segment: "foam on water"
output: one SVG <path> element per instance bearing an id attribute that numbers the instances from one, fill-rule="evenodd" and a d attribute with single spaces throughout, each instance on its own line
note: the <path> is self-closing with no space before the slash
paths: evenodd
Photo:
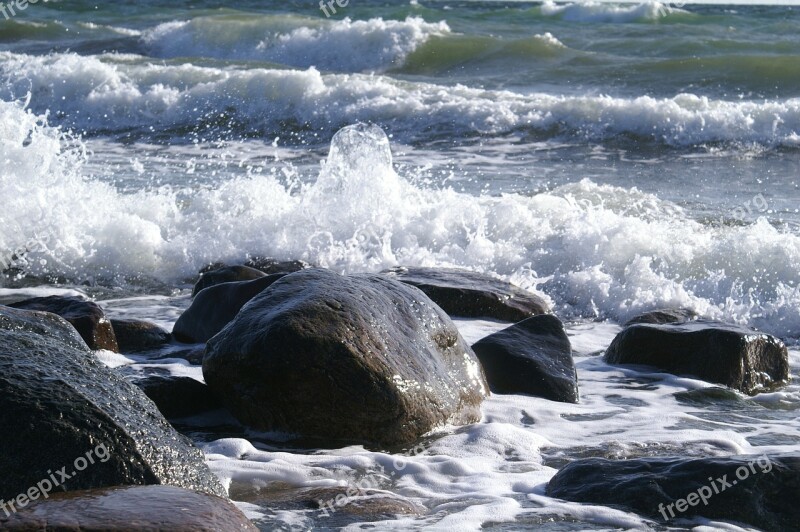
<path id="1" fill-rule="evenodd" d="M 494 395 L 483 404 L 484 419 L 476 425 L 443 431 L 427 439 L 425 443 L 400 455 L 368 450 L 357 446 L 298 455 L 232 438 L 218 440 L 203 446 L 212 469 L 239 498 L 255 491 L 292 488 L 353 487 L 366 478 L 377 483 L 377 489 L 403 496 L 427 508 L 423 517 L 401 517 L 372 524 L 379 529 L 479 530 L 503 523 L 532 527 L 577 520 L 585 525 L 646 529 L 649 521 L 627 512 L 600 506 L 574 504 L 545 497 L 544 486 L 560 466 L 573 458 L 595 456 L 617 459 L 653 456 L 726 456 L 734 454 L 778 453 L 798 449 L 800 431 L 754 400 L 732 392 L 730 407 L 738 416 L 678 400 L 677 394 L 705 389 L 709 384 L 661 373 L 645 373 L 606 364 L 577 346 L 575 352 L 581 398 L 579 406 L 530 397 Z M 289 520 L 304 527 L 333 526 L 333 521 L 315 509 L 286 512 L 266 512 L 264 526 L 288 526 Z M 567 328 L 575 344 L 609 343 L 618 329 Z M 467 338 L 489 332 L 488 322 L 461 320 L 458 325 Z M 785 390 L 785 402 L 774 408 L 794 410 L 800 407 L 800 392 L 795 384 Z M 761 437 L 780 434 L 784 443 L 765 445 Z M 735 526 L 699 520 L 695 523 L 741 530 Z M 790 352 L 793 372 L 800 360 L 800 353 Z M 495 323 L 495 331 L 505 325 Z"/>
<path id="2" fill-rule="evenodd" d="M 640 310 L 668 306 L 686 306 L 708 316 L 752 325 L 787 338 L 800 338 L 800 290 L 795 265 L 800 261 L 800 238 L 761 219 L 750 225 L 704 225 L 690 218 L 681 208 L 645 193 L 581 180 L 538 195 L 475 196 L 448 189 L 432 189 L 412 185 L 393 170 L 388 141 L 378 127 L 355 126 L 338 133 L 317 182 L 289 187 L 270 175 L 231 178 L 211 188 L 160 189 L 124 195 L 109 185 L 83 175 L 81 146 L 15 103 L 0 104 L 0 157 L 7 162 L 0 173 L 0 193 L 8 199 L 0 217 L 2 250 L 17 250 L 14 264 L 31 274 L 64 276 L 72 280 L 116 284 L 150 278 L 177 284 L 212 260 L 241 261 L 249 254 L 304 260 L 342 271 L 375 271 L 398 264 L 463 267 L 509 278 L 526 287 L 543 289 L 563 316 L 626 319 Z"/>
<path id="3" fill-rule="evenodd" d="M 553 17 L 572 22 L 593 23 L 620 23 L 658 20 L 675 13 L 688 13 L 673 6 L 668 2 L 664 3 L 654 0 L 644 2 L 632 5 L 621 5 L 613 3 L 596 1 L 591 0 L 573 3 L 557 3 L 552 0 L 545 0 L 540 8 L 543 15 Z"/>
<path id="4" fill-rule="evenodd" d="M 403 21 L 385 20 L 381 18 L 353 21 L 348 18 L 341 20 L 330 20 L 292 16 L 257 17 L 200 17 L 189 20 L 164 23 L 145 33 L 142 38 L 154 57 L 192 57 L 201 56 L 227 59 L 267 61 L 295 67 L 307 68 L 314 65 L 322 70 L 348 72 L 381 71 L 400 66 L 407 55 L 434 35 L 445 35 L 451 31 L 445 22 L 429 23 L 417 17 L 408 17 Z"/>
<path id="5" fill-rule="evenodd" d="M 800 98 L 777 100 L 718 100 L 691 94 L 682 94 L 669 98 L 592 96 L 559 96 L 542 93 L 527 94 L 396 80 L 382 76 L 323 74 L 316 69 L 300 70 L 247 69 L 153 64 L 138 56 L 117 54 L 86 57 L 68 53 L 37 56 L 0 52 L 0 95 L 9 100 L 31 94 L 31 109 L 39 113 L 50 112 L 53 120 L 83 132 L 95 133 L 126 132 L 136 128 L 147 135 L 176 129 L 184 139 L 187 131 L 203 132 L 206 128 L 228 135 L 244 134 L 283 135 L 295 125 L 298 130 L 330 134 L 351 122 L 364 121 L 391 125 L 393 135 L 408 139 L 445 136 L 459 138 L 478 134 L 499 135 L 522 131 L 595 141 L 614 141 L 622 137 L 675 146 L 691 146 L 712 143 L 757 144 L 766 147 L 798 147 L 800 140 Z"/>

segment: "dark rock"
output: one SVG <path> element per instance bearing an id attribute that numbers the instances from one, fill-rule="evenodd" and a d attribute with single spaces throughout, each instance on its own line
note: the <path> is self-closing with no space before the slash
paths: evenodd
<path id="1" fill-rule="evenodd" d="M 33 298 L 11 304 L 7 306 L 20 309 L 50 312 L 58 315 L 67 320 L 77 331 L 91 349 L 103 349 L 118 352 L 119 350 L 116 338 L 111 323 L 106 317 L 104 312 L 96 303 L 73 296 L 50 296 Z"/>
<path id="2" fill-rule="evenodd" d="M 244 262 L 246 266 L 259 270 L 268 275 L 280 273 L 287 274 L 313 267 L 310 264 L 302 260 L 279 261 L 273 258 L 253 257 Z"/>
<path id="3" fill-rule="evenodd" d="M 183 348 L 185 349 L 172 350 L 164 356 L 159 358 L 180 358 L 186 360 L 194 365 L 200 365 L 202 364 L 205 352 L 205 344 L 198 344 L 191 347 Z"/>
<path id="4" fill-rule="evenodd" d="M 205 384 L 189 377 L 152 375 L 142 378 L 134 379 L 133 383 L 143 391 L 156 405 L 161 413 L 168 418 L 178 418 L 191 416 L 223 407 L 221 403 Z"/>
<path id="5" fill-rule="evenodd" d="M 225 283 L 212 286 L 198 293 L 190 306 L 179 318 L 173 327 L 173 336 L 179 341 L 187 343 L 199 343 L 206 342 L 228 324 L 238 313 L 241 308 L 255 296 L 286 274 L 275 274 L 248 281 Z"/>
<path id="6" fill-rule="evenodd" d="M 254 280 L 265 276 L 266 274 L 254 268 L 247 266 L 240 265 L 236 266 L 226 266 L 203 273 L 193 288 L 192 298 L 203 289 L 222 283 Z"/>
<path id="7" fill-rule="evenodd" d="M 116 319 L 112 319 L 111 323 L 118 345 L 120 352 L 134 352 L 156 348 L 171 342 L 171 334 L 156 324 L 141 320 Z"/>
<path id="8" fill-rule="evenodd" d="M 577 403 L 579 399 L 577 375 L 571 351 L 571 346 L 561 321 L 553 315 L 541 315 L 529 318 L 482 339 L 472 346 L 481 363 L 492 392 L 504 394 L 526 394 L 563 402 Z"/>
<path id="9" fill-rule="evenodd" d="M 740 326 L 702 320 L 673 324 L 635 324 L 626 328 L 615 337 L 605 354 L 605 360 L 611 364 L 638 364 L 651 366 L 679 375 L 688 375 L 710 382 L 730 387 L 751 395 L 786 384 L 789 377 L 788 351 L 782 341 L 772 336 Z"/>
<path id="10" fill-rule="evenodd" d="M 10 500 L 64 466 L 68 474 L 76 465 L 77 459 L 92 452 L 95 462 L 59 484 L 53 491 L 70 491 L 131 484 L 167 484 L 224 496 L 224 490 L 204 462 L 203 454 L 173 429 L 147 397 L 136 387 L 99 362 L 73 328 L 61 318 L 53 314 L 0 307 L 0 425 L 3 435 L 0 439 L 0 499 Z"/>
<path id="11" fill-rule="evenodd" d="M 681 308 L 679 309 L 661 309 L 648 312 L 633 317 L 624 324 L 626 326 L 638 323 L 648 323 L 657 324 L 676 323 L 698 319 L 698 314 L 694 311 L 690 309 Z"/>
<path id="12" fill-rule="evenodd" d="M 123 486 L 102 489 L 86 490 L 52 495 L 49 499 L 39 499 L 14 514 L 7 517 L 0 511 L 0 529 L 16 531 L 31 531 L 35 530 L 87 532 L 143 530 L 198 531 L 254 531 L 258 530 L 232 502 L 219 497 L 170 486 Z"/>
<path id="13" fill-rule="evenodd" d="M 476 357 L 445 313 L 418 290 L 380 275 L 339 275 L 329 270 L 311 269 L 287 275 L 254 298 L 222 332 L 208 342 L 203 367 L 206 382 L 241 422 L 260 430 L 280 430 L 311 438 L 383 444 L 409 443 L 443 423 L 464 424 L 480 420 L 480 404 L 486 394 L 485 378 Z"/>
<path id="14" fill-rule="evenodd" d="M 618 461 L 595 458 L 575 461 L 561 469 L 550 481 L 546 489 L 547 495 L 569 501 L 614 506 L 661 521 L 700 516 L 710 519 L 740 522 L 766 530 L 796 530 L 800 519 L 800 507 L 796 502 L 800 496 L 800 456 L 781 456 L 767 457 L 762 455 L 696 459 L 670 458 L 631 459 Z"/>
<path id="15" fill-rule="evenodd" d="M 513 322 L 520 321 L 532 316 L 549 313 L 549 307 L 543 298 L 509 283 L 481 274 L 465 270 L 412 267 L 396 267 L 381 273 L 405 283 L 417 287 L 449 314 L 453 316 L 478 318 L 483 317 Z"/>

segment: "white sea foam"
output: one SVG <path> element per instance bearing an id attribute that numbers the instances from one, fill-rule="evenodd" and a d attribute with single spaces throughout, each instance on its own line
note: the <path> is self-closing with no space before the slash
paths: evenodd
<path id="1" fill-rule="evenodd" d="M 707 226 L 694 221 L 679 207 L 642 192 L 580 180 L 537 195 L 475 196 L 450 190 L 415 187 L 393 171 L 385 138 L 375 128 L 366 131 L 371 138 L 337 143 L 317 182 L 289 189 L 272 175 L 233 178 L 209 188 L 180 190 L 162 189 L 123 195 L 109 185 L 83 176 L 79 144 L 72 149 L 62 135 L 16 104 L 0 104 L 0 157 L 8 162 L 0 171 L 0 193 L 8 199 L 0 217 L 2 249 L 18 249 L 37 235 L 51 235 L 46 245 L 33 247 L 17 263 L 32 274 L 59 274 L 75 280 L 121 282 L 130 277 L 151 277 L 174 283 L 190 276 L 207 262 L 243 260 L 248 253 L 305 260 L 342 271 L 375 271 L 398 264 L 464 267 L 512 278 L 523 286 L 543 290 L 563 316 L 625 319 L 639 311 L 661 306 L 686 306 L 708 316 L 746 323 L 788 338 L 800 338 L 800 291 L 796 264 L 800 263 L 800 237 L 772 227 L 765 219 L 746 226 Z"/>
<path id="2" fill-rule="evenodd" d="M 267 135 L 284 133 L 288 123 L 306 127 L 316 132 L 332 132 L 358 120 L 391 125 L 393 135 L 412 138 L 426 131 L 446 133 L 453 137 L 481 134 L 501 134 L 521 130 L 549 131 L 553 134 L 599 141 L 626 136 L 648 139 L 654 143 L 681 146 L 720 142 L 760 144 L 767 147 L 796 145 L 800 126 L 800 98 L 777 100 L 720 100 L 684 93 L 671 98 L 591 96 L 558 96 L 541 93 L 526 94 L 395 80 L 383 76 L 323 74 L 317 70 L 225 69 L 187 65 L 155 65 L 133 55 L 80 56 L 72 53 L 37 56 L 0 52 L 0 95 L 10 100 L 31 93 L 31 108 L 39 113 L 49 110 L 53 118 L 81 131 L 122 131 L 138 127 L 144 132 L 175 128 L 202 128 L 203 123 L 218 125 L 222 109 L 245 130 L 255 129 Z"/>
<path id="3" fill-rule="evenodd" d="M 406 56 L 434 35 L 446 35 L 451 31 L 445 22 L 429 23 L 418 17 L 409 17 L 403 21 L 385 20 L 378 18 L 353 21 L 348 18 L 341 20 L 310 19 L 296 16 L 275 17 L 256 17 L 246 19 L 238 18 L 203 17 L 161 24 L 143 34 L 143 39 L 153 55 L 160 57 L 189 57 L 202 56 L 226 59 L 267 61 L 300 68 L 315 66 L 321 70 L 348 72 L 381 71 L 401 66 Z"/>
<path id="4" fill-rule="evenodd" d="M 540 8 L 543 15 L 555 17 L 568 21 L 577 22 L 621 23 L 648 20 L 656 20 L 672 13 L 687 13 L 668 2 L 662 3 L 656 0 L 652 0 L 632 5 L 622 5 L 590 0 L 573 3 L 557 3 L 551 0 L 545 0 Z"/>

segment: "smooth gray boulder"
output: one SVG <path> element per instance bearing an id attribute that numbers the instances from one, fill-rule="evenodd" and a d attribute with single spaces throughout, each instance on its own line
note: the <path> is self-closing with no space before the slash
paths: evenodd
<path id="1" fill-rule="evenodd" d="M 179 318 L 174 325 L 172 333 L 178 341 L 186 343 L 199 343 L 206 342 L 224 328 L 238 313 L 241 308 L 255 296 L 286 274 L 274 274 L 248 281 L 224 283 L 208 287 L 197 294 L 189 307 Z"/>
<path id="2" fill-rule="evenodd" d="M 471 423 L 481 419 L 480 405 L 488 390 L 477 358 L 447 315 L 419 290 L 379 275 L 340 275 L 329 270 L 309 269 L 284 276 L 250 301 L 226 328 L 209 341 L 203 364 L 204 380 L 241 422 L 259 430 L 280 430 L 304 437 L 382 445 L 405 444 L 442 425 Z"/>
<path id="3" fill-rule="evenodd" d="M 482 274 L 466 270 L 444 268 L 396 267 L 381 273 L 409 285 L 417 287 L 451 316 L 481 318 L 492 318 L 503 321 L 517 322 L 532 316 L 549 313 L 550 309 L 545 300 L 537 295 L 507 282 Z"/>
<path id="4" fill-rule="evenodd" d="M 615 337 L 605 354 L 605 360 L 611 364 L 634 364 L 651 366 L 674 374 L 692 376 L 712 383 L 724 385 L 750 395 L 785 385 L 789 378 L 789 365 L 787 349 L 783 342 L 773 336 L 736 325 L 704 320 L 686 322 L 661 324 L 638 323 L 627 327 Z"/>
<path id="5" fill-rule="evenodd" d="M 167 484 L 225 497 L 224 489 L 205 463 L 203 454 L 170 426 L 151 401 L 137 388 L 98 361 L 72 326 L 55 314 L 0 307 L 0 458 L 0 498 L 7 501 L 37 485 L 41 480 L 54 478 L 59 482 L 52 486 L 52 493 L 121 485 Z M 53 477 L 53 472 L 64 472 Z"/>
<path id="6" fill-rule="evenodd" d="M 233 266 L 225 266 L 202 273 L 200 278 L 193 287 L 192 298 L 203 289 L 219 284 L 230 282 L 248 281 L 264 277 L 267 275 L 261 271 L 251 267 L 242 265 L 237 265 Z"/>
<path id="7" fill-rule="evenodd" d="M 492 392 L 503 394 L 523 394 L 541 397 L 560 402 L 577 403 L 579 399 L 577 374 L 572 355 L 569 339 L 560 320 L 552 315 L 542 315 L 529 318 L 480 340 L 472 346 L 482 365 Z"/>
<path id="8" fill-rule="evenodd" d="M 739 522 L 768 531 L 796 530 L 800 519 L 800 506 L 796 503 L 800 495 L 800 456 L 795 455 L 713 457 L 696 459 L 676 458 L 645 458 L 618 460 L 595 458 L 578 460 L 563 467 L 548 483 L 546 490 L 548 496 L 569 501 L 617 507 L 634 512 L 661 522 L 673 522 L 681 518 L 702 517 L 710 519 Z"/>

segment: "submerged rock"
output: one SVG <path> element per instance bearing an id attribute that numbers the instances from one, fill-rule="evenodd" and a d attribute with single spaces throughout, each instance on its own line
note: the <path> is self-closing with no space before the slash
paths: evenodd
<path id="1" fill-rule="evenodd" d="M 74 296 L 48 296 L 28 299 L 8 305 L 14 308 L 50 312 L 58 315 L 65 319 L 75 328 L 86 343 L 92 350 L 103 349 L 118 352 L 119 350 L 116 337 L 110 321 L 106 317 L 102 309 L 96 303 Z"/>
<path id="2" fill-rule="evenodd" d="M 597 458 L 578 460 L 564 467 L 549 482 L 545 492 L 549 496 L 575 502 L 615 506 L 661 521 L 700 516 L 705 518 L 739 522 L 767 530 L 794 530 L 800 522 L 800 507 L 796 502 L 800 494 L 800 456 L 777 456 L 769 457 L 762 455 L 691 459 L 675 458 L 654 458 L 619 460 L 610 460 Z"/>
<path id="3" fill-rule="evenodd" d="M 624 325 L 626 326 L 638 323 L 652 323 L 657 324 L 676 323 L 693 320 L 698 318 L 698 314 L 694 310 L 683 308 L 677 309 L 661 309 L 648 312 L 638 315 L 628 320 Z"/>
<path id="4" fill-rule="evenodd" d="M 520 321 L 532 316 L 549 313 L 549 307 L 545 300 L 539 296 L 509 283 L 478 273 L 466 270 L 441 268 L 405 267 L 396 267 L 381 273 L 420 289 L 447 313 L 453 316 L 478 318 L 483 317 L 513 322 Z"/>
<path id="5" fill-rule="evenodd" d="M 141 320 L 116 319 L 112 319 L 111 324 L 117 340 L 119 351 L 124 353 L 129 352 L 134 352 L 156 348 L 171 342 L 171 334 L 156 324 Z"/>
<path id="6" fill-rule="evenodd" d="M 208 343 L 203 369 L 206 382 L 240 421 L 259 430 L 280 430 L 311 438 L 381 444 L 411 443 L 428 431 L 445 424 L 464 424 L 480 420 L 480 405 L 487 392 L 483 373 L 475 356 L 447 315 L 419 290 L 379 275 L 341 275 L 323 269 L 311 269 L 291 274 L 275 282 L 246 305 L 229 325 Z"/>
<path id="7" fill-rule="evenodd" d="M 492 392 L 504 394 L 526 394 L 563 402 L 575 403 L 579 401 L 577 374 L 572 355 L 569 339 L 560 320 L 552 315 L 542 315 L 529 318 L 482 339 L 472 346 L 482 365 Z"/>
<path id="8" fill-rule="evenodd" d="M 172 428 L 152 403 L 139 389 L 99 362 L 73 328 L 64 320 L 53 314 L 0 307 L 0 424 L 3 436 L 0 440 L 0 499 L 9 500 L 45 479 L 54 478 L 59 482 L 51 487 L 52 493 L 130 484 L 168 484 L 224 496 L 224 490 L 205 463 L 202 453 Z M 68 476 L 50 477 L 53 471 L 62 471 Z"/>
<path id="9" fill-rule="evenodd" d="M 0 511 L 0 528 L 7 530 L 42 530 L 96 532 L 131 530 L 215 531 L 254 531 L 258 530 L 233 503 L 220 497 L 170 486 L 125 486 L 81 491 L 52 495 L 46 500 L 41 499 L 7 517 Z"/>
<path id="10" fill-rule="evenodd" d="M 257 269 L 242 265 L 235 266 L 225 266 L 202 273 L 200 278 L 195 285 L 193 289 L 192 298 L 203 289 L 219 284 L 230 282 L 247 281 L 257 279 L 266 276 L 266 274 Z"/>
<path id="11" fill-rule="evenodd" d="M 143 391 L 156 405 L 161 413 L 168 418 L 177 418 L 191 416 L 222 407 L 221 403 L 205 384 L 189 377 L 166 375 L 152 375 L 134 379 L 133 383 Z"/>
<path id="12" fill-rule="evenodd" d="M 689 375 L 712 383 L 721 384 L 751 395 L 787 384 L 789 376 L 788 352 L 783 342 L 772 336 L 740 326 L 702 320 L 671 324 L 635 324 L 626 328 L 615 337 L 605 354 L 605 360 L 611 364 L 637 364 L 653 366 L 659 369 L 679 375 Z"/>
<path id="13" fill-rule="evenodd" d="M 182 314 L 176 322 L 173 329 L 173 336 L 179 341 L 187 343 L 197 343 L 206 342 L 228 324 L 238 313 L 241 308 L 255 296 L 286 274 L 275 274 L 248 281 L 224 283 L 212 286 L 199 292 L 188 309 Z"/>

